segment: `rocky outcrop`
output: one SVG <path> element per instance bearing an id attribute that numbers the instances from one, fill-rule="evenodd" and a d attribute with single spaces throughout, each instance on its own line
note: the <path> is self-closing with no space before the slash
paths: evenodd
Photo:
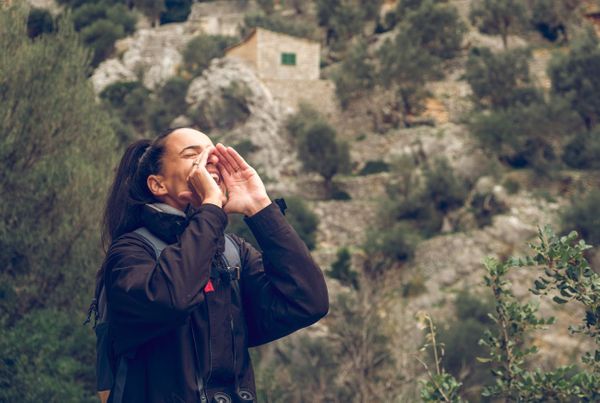
<path id="1" fill-rule="evenodd" d="M 96 92 L 99 92 L 108 85 L 124 79 L 139 78 L 147 88 L 154 89 L 177 73 L 177 68 L 182 64 L 182 53 L 187 43 L 197 32 L 185 23 L 180 24 L 169 24 L 155 28 L 139 29 L 133 36 L 125 38 L 117 42 L 116 47 L 122 54 L 120 58 L 109 59 L 100 64 L 93 74 L 92 79 Z"/>
<path id="2" fill-rule="evenodd" d="M 222 140 L 230 145 L 245 140 L 249 141 L 258 149 L 251 154 L 251 160 L 260 172 L 266 176 L 267 182 L 271 181 L 271 187 L 285 186 L 281 181 L 282 177 L 295 175 L 298 168 L 298 161 L 287 137 L 284 126 L 285 115 L 283 109 L 256 75 L 253 70 L 240 61 L 225 58 L 213 60 L 209 68 L 199 77 L 193 80 L 188 91 L 186 101 L 189 106 L 188 115 L 193 116 L 198 107 L 222 102 L 224 90 L 235 83 L 242 84 L 250 91 L 245 97 L 246 105 L 249 111 L 249 116 L 245 121 L 224 135 Z"/>

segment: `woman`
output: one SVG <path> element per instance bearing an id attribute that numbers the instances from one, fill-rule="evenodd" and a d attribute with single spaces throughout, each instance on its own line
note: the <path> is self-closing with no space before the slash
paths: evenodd
<path id="1" fill-rule="evenodd" d="M 107 294 L 111 360 L 116 379 L 108 402 L 198 402 L 255 401 L 255 384 L 248 349 L 274 340 L 317 321 L 328 312 L 328 295 L 322 272 L 312 259 L 305 245 L 285 219 L 278 206 L 270 201 L 260 177 L 234 149 L 219 144 L 215 147 L 207 136 L 196 130 L 184 128 L 171 131 L 153 140 L 140 140 L 128 147 L 119 166 L 106 204 L 103 239 L 110 245 L 98 277 Z M 241 213 L 258 241 L 262 253 L 240 238 L 232 236 L 238 249 L 241 265 L 239 279 L 220 276 L 223 259 L 227 213 Z M 139 232 L 141 226 L 168 245 L 158 253 Z M 125 375 L 120 371 L 125 363 Z"/>

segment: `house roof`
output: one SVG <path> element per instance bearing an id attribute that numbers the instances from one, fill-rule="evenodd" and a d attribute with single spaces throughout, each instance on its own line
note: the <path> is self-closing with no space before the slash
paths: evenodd
<path id="1" fill-rule="evenodd" d="M 255 27 L 238 43 L 231 46 L 225 49 L 225 55 L 231 50 L 241 46 L 248 42 L 256 33 L 260 30 L 275 34 L 292 38 L 296 40 L 305 41 L 311 43 L 319 44 L 320 42 L 301 37 L 294 36 L 279 32 L 273 31 L 260 27 Z"/>

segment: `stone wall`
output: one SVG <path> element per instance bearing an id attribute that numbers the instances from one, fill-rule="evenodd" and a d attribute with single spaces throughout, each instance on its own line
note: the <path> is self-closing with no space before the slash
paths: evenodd
<path id="1" fill-rule="evenodd" d="M 258 41 L 258 76 L 265 79 L 301 80 L 319 80 L 320 45 L 316 42 L 301 38 L 297 38 L 286 35 L 268 31 L 263 29 L 257 29 Z M 292 66 L 282 64 L 282 53 L 296 53 L 296 65 Z"/>
<path id="2" fill-rule="evenodd" d="M 297 111 L 298 107 L 301 103 L 306 103 L 312 106 L 322 114 L 329 118 L 333 117 L 337 112 L 337 102 L 335 94 L 335 86 L 333 82 L 329 80 L 285 80 L 263 79 L 264 84 L 268 87 L 273 97 L 279 101 L 286 109 L 286 112 L 293 113 Z"/>

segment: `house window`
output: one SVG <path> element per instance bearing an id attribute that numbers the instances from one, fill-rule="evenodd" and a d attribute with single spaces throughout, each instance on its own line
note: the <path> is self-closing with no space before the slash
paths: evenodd
<path id="1" fill-rule="evenodd" d="M 281 63 L 284 65 L 288 65 L 292 66 L 296 65 L 296 54 L 294 53 L 282 53 L 281 56 Z"/>

